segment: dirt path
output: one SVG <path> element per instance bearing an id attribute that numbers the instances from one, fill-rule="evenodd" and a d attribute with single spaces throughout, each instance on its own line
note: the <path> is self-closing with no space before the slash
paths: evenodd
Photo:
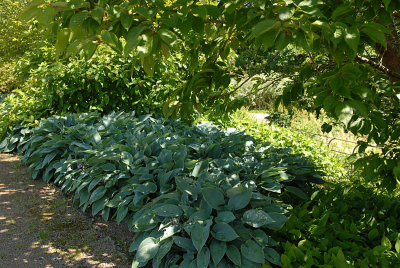
<path id="1" fill-rule="evenodd" d="M 35 181 L 31 179 L 26 169 L 20 162 L 17 156 L 6 154 L 0 154 L 0 268 L 9 268 L 76 267 L 130 267 L 130 262 L 127 258 L 126 250 L 132 240 L 133 234 L 128 231 L 126 226 L 113 223 L 105 223 L 98 219 L 94 220 L 77 209 L 75 205 L 56 188 L 39 180 Z"/>
<path id="2" fill-rule="evenodd" d="M 249 115 L 253 117 L 255 119 L 259 121 L 266 121 L 265 117 L 266 118 L 269 114 L 265 113 L 249 113 Z"/>

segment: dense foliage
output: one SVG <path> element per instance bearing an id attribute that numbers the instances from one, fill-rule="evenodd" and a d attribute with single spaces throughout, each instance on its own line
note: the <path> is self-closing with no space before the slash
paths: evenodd
<path id="1" fill-rule="evenodd" d="M 0 65 L 3 61 L 7 61 L 21 55 L 26 51 L 29 51 L 33 47 L 35 43 L 40 43 L 43 37 L 35 25 L 22 21 L 18 17 L 26 5 L 28 1 L 20 0 L 2 0 L 0 3 Z"/>
<path id="2" fill-rule="evenodd" d="M 104 47 L 95 53 L 91 59 L 77 58 L 61 61 L 56 60 L 54 47 L 46 46 L 27 53 L 17 61 L 14 67 L 14 71 L 19 81 L 22 86 L 5 97 L 0 106 L 0 137 L 5 135 L 6 131 L 12 129 L 13 125 L 22 120 L 30 122 L 56 114 L 59 115 L 74 112 L 80 112 L 99 111 L 106 114 L 114 110 L 134 110 L 138 113 L 156 112 L 161 113 L 162 103 L 180 83 L 181 69 L 185 67 L 177 60 L 171 59 L 162 63 L 157 64 L 153 77 L 147 76 L 144 71 L 134 64 L 132 58 L 123 58 L 111 50 Z"/>
<path id="3" fill-rule="evenodd" d="M 19 87 L 20 84 L 17 78 L 12 71 L 15 61 L 27 51 L 31 50 L 43 42 L 44 36 L 38 28 L 36 23 L 21 21 L 18 17 L 22 10 L 27 5 L 27 1 L 21 0 L 2 0 L 0 3 L 0 94 L 9 92 Z"/>
<path id="4" fill-rule="evenodd" d="M 79 53 L 90 56 L 100 43 L 106 43 L 117 52 L 138 60 L 149 75 L 153 75 L 155 63 L 163 58 L 168 58 L 171 50 L 178 51 L 190 60 L 184 80 L 184 86 L 176 89 L 165 105 L 165 113 L 185 115 L 192 113 L 196 108 L 201 110 L 204 104 L 220 112 L 237 107 L 241 102 L 234 103 L 230 98 L 240 87 L 236 78 L 243 73 L 232 64 L 231 50 L 235 51 L 255 45 L 277 50 L 276 55 L 292 43 L 308 57 L 299 67 L 299 75 L 291 87 L 286 89 L 281 100 L 284 105 L 296 103 L 318 111 L 322 108 L 332 117 L 342 122 L 344 126 L 356 134 L 368 136 L 368 143 L 374 142 L 385 147 L 382 153 L 359 161 L 359 167 L 366 167 L 364 175 L 372 179 L 381 178 L 384 186 L 392 189 L 396 186 L 400 168 L 398 161 L 400 153 L 397 148 L 400 129 L 397 110 L 400 102 L 396 94 L 400 77 L 400 58 L 398 50 L 399 36 L 397 32 L 399 1 L 364 0 L 350 1 L 345 0 L 313 1 L 195 1 L 93 1 L 73 0 L 54 3 L 47 1 L 33 1 L 22 15 L 28 19 L 35 16 L 39 19 L 46 17 L 43 24 L 57 30 L 57 55 Z M 359 152 L 364 152 L 366 144 L 361 144 Z M 267 64 L 275 60 L 271 57 Z"/>
<path id="5" fill-rule="evenodd" d="M 289 127 L 282 127 L 276 124 L 258 123 L 241 111 L 236 113 L 230 120 L 223 120 L 218 123 L 227 126 L 234 125 L 265 142 L 269 142 L 275 147 L 291 148 L 290 153 L 304 154 L 315 163 L 327 174 L 327 182 L 322 188 L 316 188 L 310 198 L 301 202 L 295 199 L 282 197 L 285 202 L 292 205 L 288 221 L 282 229 L 274 235 L 274 239 L 281 242 L 278 252 L 282 252 L 282 267 L 395 267 L 399 265 L 400 247 L 400 227 L 397 220 L 399 208 L 398 195 L 386 189 L 377 188 L 360 177 L 339 157 L 328 149 L 324 144 Z"/>
<path id="6" fill-rule="evenodd" d="M 264 142 L 268 143 L 277 148 L 286 148 L 287 153 L 303 155 L 322 169 L 326 175 L 326 179 L 330 181 L 341 181 L 349 175 L 349 168 L 345 163 L 343 157 L 340 157 L 329 150 L 329 148 L 322 142 L 315 139 L 311 136 L 300 132 L 286 125 L 282 126 L 272 122 L 260 122 L 250 117 L 245 110 L 240 110 L 227 117 L 213 116 L 208 116 L 208 119 L 213 121 L 218 125 L 224 128 L 234 127 Z"/>
<path id="7" fill-rule="evenodd" d="M 197 267 L 228 266 L 260 267 L 265 263 L 280 265 L 280 256 L 273 247 L 278 244 L 269 236 L 272 232 L 281 229 L 287 220 L 287 209 L 280 196 L 281 191 L 292 198 L 306 198 L 304 191 L 312 184 L 321 182 L 320 172 L 304 157 L 287 153 L 286 149 L 276 149 L 232 129 L 224 132 L 209 124 L 189 128 L 180 122 L 153 118 L 149 115 L 137 117 L 133 114 L 113 113 L 103 117 L 98 114 L 69 115 L 65 117 L 57 117 L 42 121 L 37 128 L 18 127 L 0 145 L 0 150 L 6 152 L 15 150 L 24 155 L 22 159 L 31 168 L 33 178 L 41 177 L 48 182 L 52 181 L 63 190 L 74 195 L 74 199 L 85 211 L 89 206 L 93 215 L 100 214 L 106 220 L 113 218 L 118 222 L 127 221 L 130 229 L 137 233 L 129 250 L 136 252 L 133 267 L 141 267 L 152 259 L 153 267 L 171 267 L 197 265 Z"/>
<path id="8" fill-rule="evenodd" d="M 302 265 L 308 267 L 396 267 L 400 265 L 400 227 L 398 221 L 400 206 L 398 198 L 385 195 L 375 189 L 365 188 L 357 179 L 350 182 L 343 182 L 335 184 L 327 189 L 321 189 L 313 193 L 311 200 L 295 207 L 286 225 L 281 231 L 282 236 L 278 240 L 288 242 L 282 243 L 284 251 L 282 258 L 283 267 L 298 267 Z"/>

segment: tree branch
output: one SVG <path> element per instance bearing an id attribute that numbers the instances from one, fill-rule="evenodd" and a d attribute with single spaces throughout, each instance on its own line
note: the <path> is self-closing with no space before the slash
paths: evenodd
<path id="1" fill-rule="evenodd" d="M 231 95 L 239 89 L 252 78 L 256 75 L 258 74 L 267 66 L 279 55 L 280 51 L 277 51 L 274 56 L 267 61 L 264 65 L 260 67 L 258 71 L 251 75 L 246 79 L 238 86 L 231 91 L 227 93 L 223 94 L 215 95 L 209 97 L 212 98 L 227 97 Z"/>
<path id="2" fill-rule="evenodd" d="M 394 77 L 400 79 L 400 74 L 396 72 L 394 72 L 380 63 L 374 61 L 368 58 L 367 58 L 360 56 L 356 56 L 355 60 L 362 63 L 366 63 L 368 64 L 374 68 L 392 77 Z"/>

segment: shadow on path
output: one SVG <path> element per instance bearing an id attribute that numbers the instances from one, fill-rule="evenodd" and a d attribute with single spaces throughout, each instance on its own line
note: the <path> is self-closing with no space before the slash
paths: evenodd
<path id="1" fill-rule="evenodd" d="M 85 215 L 73 205 L 71 201 L 67 198 L 56 188 L 40 180 L 32 180 L 27 170 L 20 162 L 17 156 L 6 154 L 0 154 L 0 268 L 39 267 L 130 267 L 130 262 L 124 253 L 134 235 L 128 231 L 126 226 L 113 223 L 105 223 Z"/>

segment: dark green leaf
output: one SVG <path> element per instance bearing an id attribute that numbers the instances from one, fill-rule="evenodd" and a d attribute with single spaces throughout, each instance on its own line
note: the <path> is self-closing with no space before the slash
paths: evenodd
<path id="1" fill-rule="evenodd" d="M 216 188 L 210 187 L 204 187 L 206 188 L 202 188 L 201 191 L 205 200 L 212 208 L 217 209 L 219 208 L 217 207 L 224 205 L 225 203 L 224 196 L 221 192 L 221 191 Z"/>
<path id="2" fill-rule="evenodd" d="M 230 211 L 221 211 L 219 212 L 218 213 L 218 217 L 215 218 L 215 222 L 218 223 L 228 223 L 234 221 L 236 218 L 234 214 Z"/>
<path id="3" fill-rule="evenodd" d="M 247 206 L 250 201 L 252 196 L 252 192 L 248 190 L 244 190 L 244 191 L 231 197 L 228 202 L 228 207 L 234 210 L 238 210 L 243 208 Z"/>
<path id="4" fill-rule="evenodd" d="M 223 241 L 227 242 L 232 241 L 239 237 L 235 231 L 229 224 L 223 223 L 218 223 L 214 225 L 212 229 L 212 233 L 213 237 L 221 241 Z"/>
<path id="5" fill-rule="evenodd" d="M 199 253 L 201 249 L 202 249 L 206 242 L 209 236 L 210 230 L 210 226 L 208 225 L 204 226 L 201 224 L 197 223 L 196 222 L 191 230 L 191 233 L 190 233 L 194 247 L 196 248 Z"/>
<path id="6" fill-rule="evenodd" d="M 228 257 L 235 265 L 240 266 L 241 266 L 241 255 L 239 250 L 236 246 L 232 245 L 229 245 L 227 250 L 226 254 Z"/>
<path id="7" fill-rule="evenodd" d="M 93 191 L 91 195 L 88 203 L 91 204 L 96 201 L 103 197 L 107 190 L 104 186 L 100 186 L 98 187 Z"/>
<path id="8" fill-rule="evenodd" d="M 306 195 L 300 188 L 291 186 L 286 186 L 285 189 L 289 192 L 304 200 L 308 198 L 307 197 Z"/>
<path id="9" fill-rule="evenodd" d="M 171 204 L 167 204 L 160 207 L 158 207 L 155 209 L 154 210 L 157 215 L 165 217 L 172 217 L 181 216 L 183 212 L 181 208 L 176 205 Z"/>
<path id="10" fill-rule="evenodd" d="M 277 27 L 279 27 L 280 23 L 280 22 L 270 19 L 265 19 L 257 24 L 253 29 L 253 36 L 258 37 L 267 32 Z"/>
<path id="11" fill-rule="evenodd" d="M 360 39 L 360 34 L 358 28 L 354 26 L 350 27 L 352 28 L 346 28 L 345 31 L 344 35 L 344 39 L 348 46 L 355 52 L 357 52 Z"/>
<path id="12" fill-rule="evenodd" d="M 193 244 L 191 239 L 186 238 L 178 236 L 173 236 L 173 240 L 176 245 L 184 249 L 184 250 L 191 251 L 196 251 L 196 249 Z"/>
<path id="13" fill-rule="evenodd" d="M 281 261 L 281 257 L 280 255 L 277 251 L 272 248 L 264 248 L 265 258 L 271 263 L 280 266 L 282 265 L 280 259 Z"/>
<path id="14" fill-rule="evenodd" d="M 193 170 L 192 175 L 193 177 L 197 177 L 203 172 L 208 170 L 209 166 L 209 161 L 207 160 L 203 160 L 205 161 L 201 161 L 197 162 Z"/>
<path id="15" fill-rule="evenodd" d="M 257 263 L 264 263 L 265 259 L 264 253 L 263 249 L 254 241 L 252 240 L 248 240 L 245 242 L 246 243 L 241 245 L 241 252 L 243 256 L 249 260 L 250 260 Z"/>
<path id="16" fill-rule="evenodd" d="M 200 268 L 208 268 L 208 267 L 210 260 L 210 252 L 208 248 L 207 247 L 203 247 L 199 253 L 197 255 L 197 267 Z"/>
<path id="17" fill-rule="evenodd" d="M 223 242 L 216 240 L 212 240 L 210 246 L 210 251 L 213 262 L 216 267 L 218 267 L 219 262 L 221 261 L 227 250 L 227 246 L 225 242 Z"/>
<path id="18" fill-rule="evenodd" d="M 101 36 L 101 40 L 105 42 L 107 44 L 118 53 L 122 53 L 122 44 L 118 38 L 114 33 L 107 31 L 102 31 Z"/>
<path id="19" fill-rule="evenodd" d="M 353 108 L 347 103 L 339 102 L 341 103 L 338 103 L 335 109 L 335 113 L 339 120 L 345 124 L 346 125 L 349 123 L 353 114 Z"/>

